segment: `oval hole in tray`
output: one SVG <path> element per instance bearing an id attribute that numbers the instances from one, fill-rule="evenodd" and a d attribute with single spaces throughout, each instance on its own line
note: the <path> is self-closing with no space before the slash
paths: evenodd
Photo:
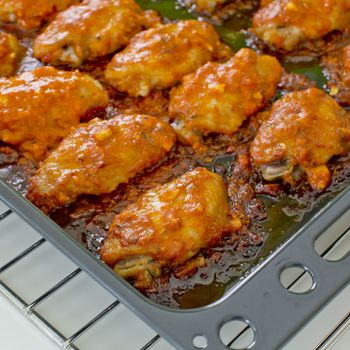
<path id="1" fill-rule="evenodd" d="M 229 321 L 223 324 L 220 329 L 219 335 L 221 340 L 225 346 L 229 349 L 233 349 L 238 350 L 251 348 L 255 343 L 255 329 L 251 326 L 249 322 L 240 318 L 236 318 Z"/>
<path id="2" fill-rule="evenodd" d="M 296 294 L 302 294 L 307 293 L 315 289 L 316 285 L 316 281 L 314 276 L 310 270 L 306 267 L 300 264 L 296 264 L 294 265 L 288 266 L 283 269 L 280 274 L 280 281 L 283 287 L 289 291 Z"/>
<path id="3" fill-rule="evenodd" d="M 336 223 L 331 226 L 314 241 L 314 247 L 318 255 L 328 261 L 338 261 L 348 254 L 350 250 L 350 211 L 347 211 Z"/>

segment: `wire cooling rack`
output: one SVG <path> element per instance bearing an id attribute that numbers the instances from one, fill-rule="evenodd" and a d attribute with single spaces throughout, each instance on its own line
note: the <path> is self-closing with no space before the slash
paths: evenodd
<path id="1" fill-rule="evenodd" d="M 156 344 L 161 344 L 161 349 L 173 349 L 152 330 L 129 311 L 67 258 L 60 253 L 11 211 L 1 205 L 0 210 L 0 292 L 9 300 L 35 324 L 60 346 L 65 349 L 97 349 L 91 339 L 103 339 L 106 347 L 111 341 L 114 345 L 121 342 L 131 349 L 147 350 L 151 348 L 156 349 Z M 103 331 L 103 324 L 113 322 L 114 334 L 105 335 Z M 94 337 L 92 333 L 98 333 L 99 337 Z M 127 325 L 132 325 L 133 329 L 128 329 Z M 84 298 L 76 299 L 80 294 Z M 93 296 L 93 301 L 89 296 Z"/>
<path id="2" fill-rule="evenodd" d="M 24 314 L 32 322 L 63 349 L 74 349 L 87 350 L 100 348 L 102 343 L 104 349 L 123 343 L 123 349 L 158 350 L 173 350 L 173 347 L 127 309 L 123 305 L 67 258 L 53 247 L 15 214 L 4 206 L 0 204 L 0 292 Z M 347 212 L 332 228 L 336 233 L 320 240 L 318 248 L 323 256 L 330 257 L 340 255 L 350 244 L 350 212 Z M 328 349 L 334 342 L 335 337 L 343 333 L 350 323 L 350 314 L 347 313 L 327 332 L 315 349 Z M 289 289 L 297 289 L 307 282 L 307 276 L 303 274 L 296 275 L 292 273 L 286 277 Z M 232 330 L 231 339 L 228 343 L 230 348 L 235 348 L 248 332 L 246 328 Z"/>

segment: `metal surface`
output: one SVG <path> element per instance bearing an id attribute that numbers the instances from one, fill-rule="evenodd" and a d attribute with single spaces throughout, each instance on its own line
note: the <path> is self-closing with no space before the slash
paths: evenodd
<path id="1" fill-rule="evenodd" d="M 177 348 L 187 350 L 196 348 L 193 344 L 193 337 L 203 334 L 207 340 L 207 349 L 226 349 L 219 337 L 219 330 L 222 324 L 232 319 L 239 318 L 247 321 L 255 329 L 255 341 L 250 349 L 268 350 L 280 348 L 295 332 L 350 281 L 349 255 L 336 262 L 327 262 L 314 251 L 314 240 L 350 208 L 350 190 L 348 190 L 322 210 L 305 226 L 245 278 L 235 285 L 222 299 L 210 306 L 192 310 L 171 310 L 154 304 L 118 276 L 70 237 L 58 226 L 36 208 L 3 182 L 0 182 L 0 191 L 2 200 L 51 242 L 127 306 Z M 278 277 L 283 268 L 296 264 L 306 266 L 315 278 L 315 287 L 311 292 L 304 294 L 294 294 L 283 288 Z M 62 336 L 63 345 L 67 347 L 70 339 Z M 78 336 L 91 326 L 87 325 L 78 332 Z M 150 339 L 150 347 L 156 341 Z M 11 295 L 22 303 L 19 297 Z M 273 336 L 265 336 L 270 334 L 273 329 Z M 32 311 L 34 317 L 40 318 Z M 97 321 L 100 315 L 96 315 Z"/>

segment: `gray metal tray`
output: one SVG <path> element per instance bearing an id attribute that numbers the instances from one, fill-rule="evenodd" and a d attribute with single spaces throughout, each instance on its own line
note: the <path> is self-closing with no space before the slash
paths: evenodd
<path id="1" fill-rule="evenodd" d="M 278 349 L 322 307 L 350 282 L 349 254 L 337 262 L 328 261 L 319 256 L 314 249 L 314 243 L 318 236 L 350 209 L 350 189 L 346 190 L 322 209 L 305 225 L 244 278 L 239 281 L 218 301 L 208 306 L 190 310 L 173 310 L 155 304 L 118 276 L 108 267 L 72 238 L 59 226 L 4 182 L 0 180 L 0 199 L 47 239 L 128 307 L 178 349 L 188 350 L 201 348 L 218 350 L 227 348 L 220 339 L 219 332 L 222 325 L 230 320 L 241 319 L 251 326 L 254 332 L 254 340 L 249 349 L 269 350 Z M 314 286 L 310 292 L 302 294 L 296 294 L 284 288 L 280 281 L 281 270 L 290 266 L 305 266 L 314 278 Z M 200 335 L 204 346 L 196 345 L 192 341 Z M 345 220 L 350 222 L 350 217 Z"/>

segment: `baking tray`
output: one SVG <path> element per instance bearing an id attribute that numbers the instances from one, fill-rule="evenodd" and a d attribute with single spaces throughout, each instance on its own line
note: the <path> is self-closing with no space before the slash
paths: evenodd
<path id="1" fill-rule="evenodd" d="M 344 191 L 324 207 L 297 232 L 254 269 L 244 278 L 237 282 L 225 296 L 213 304 L 199 308 L 187 310 L 177 310 L 163 307 L 151 301 L 120 277 L 72 238 L 60 227 L 8 185 L 0 179 L 0 199 L 48 240 L 102 285 L 179 350 L 199 349 L 192 343 L 197 336 L 204 336 L 207 346 L 203 348 L 219 350 L 227 348 L 220 339 L 219 332 L 222 325 L 231 320 L 244 320 L 254 330 L 254 341 L 249 348 L 263 350 L 278 349 L 330 300 L 350 282 L 349 253 L 339 261 L 328 261 L 319 256 L 313 247 L 316 238 L 350 209 L 350 188 Z M 280 275 L 283 269 L 292 266 L 306 267 L 312 274 L 314 281 L 314 287 L 310 292 L 303 294 L 294 294 L 283 287 L 280 281 Z"/>
<path id="2" fill-rule="evenodd" d="M 194 349 L 203 348 L 219 350 L 227 348 L 222 342 L 219 336 L 219 331 L 222 325 L 231 320 L 238 319 L 245 321 L 254 331 L 254 340 L 249 349 L 278 349 L 284 343 L 310 318 L 350 281 L 350 276 L 348 256 L 337 262 L 329 262 L 323 259 L 315 252 L 314 242 L 322 232 L 345 213 L 350 207 L 350 189 L 342 191 L 337 197 L 320 208 L 305 215 L 305 219 L 294 234 L 263 261 L 253 267 L 249 273 L 231 286 L 223 297 L 208 306 L 187 310 L 176 310 L 163 307 L 154 303 L 122 279 L 51 220 L 0 179 L 0 199 L 28 222 L 32 226 L 108 290 L 156 330 L 178 349 Z M 304 294 L 294 294 L 283 287 L 280 282 L 281 271 L 288 266 L 297 266 L 306 267 L 313 277 L 315 283 L 311 292 Z M 166 0 L 154 3 L 154 8 L 161 12 L 163 17 L 192 18 L 193 15 L 184 10 L 174 10 L 174 1 Z M 228 30 L 221 26 L 217 27 L 222 38 L 236 50 L 245 45 L 243 35 L 232 27 Z M 305 74 L 317 80 L 320 87 L 324 84 L 319 66 L 312 64 L 289 66 L 290 70 Z M 193 341 L 198 336 L 203 345 L 194 345 Z M 138 1 L 149 9 L 150 2 Z M 247 21 L 243 16 L 239 21 Z"/>

